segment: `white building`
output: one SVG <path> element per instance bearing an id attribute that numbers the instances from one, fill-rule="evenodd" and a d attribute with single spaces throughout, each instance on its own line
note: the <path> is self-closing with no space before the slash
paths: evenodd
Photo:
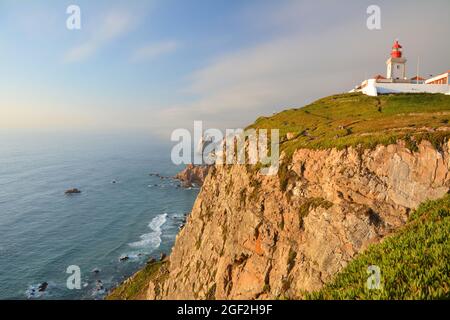
<path id="1" fill-rule="evenodd" d="M 411 79 L 408 79 L 406 75 L 406 65 L 407 59 L 403 58 L 402 46 L 396 40 L 392 49 L 391 56 L 387 61 L 387 78 L 380 75 L 364 81 L 351 92 L 361 92 L 370 96 L 377 96 L 378 94 L 399 93 L 441 93 L 450 95 L 449 76 L 450 70 L 440 75 L 427 80 L 418 76 Z"/>

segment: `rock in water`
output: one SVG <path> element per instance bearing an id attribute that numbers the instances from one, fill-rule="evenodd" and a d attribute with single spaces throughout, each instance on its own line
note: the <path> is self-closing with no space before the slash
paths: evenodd
<path id="1" fill-rule="evenodd" d="M 129 260 L 129 257 L 127 256 L 121 256 L 119 259 L 119 261 L 123 262 Z"/>
<path id="2" fill-rule="evenodd" d="M 193 187 L 194 185 L 201 186 L 203 185 L 204 181 L 210 170 L 211 166 L 205 165 L 197 165 L 188 164 L 183 171 L 177 174 L 174 178 L 182 182 L 182 186 L 186 188 Z"/>
<path id="3" fill-rule="evenodd" d="M 65 192 L 66 195 L 76 194 L 80 194 L 82 192 L 79 189 L 75 188 L 67 190 Z"/>
<path id="4" fill-rule="evenodd" d="M 39 292 L 43 292 L 48 288 L 48 284 L 47 282 L 43 282 L 43 283 L 39 285 L 38 290 Z"/>
<path id="5" fill-rule="evenodd" d="M 96 283 L 96 290 L 99 291 L 103 290 L 104 288 L 103 284 L 101 280 L 97 280 Z"/>

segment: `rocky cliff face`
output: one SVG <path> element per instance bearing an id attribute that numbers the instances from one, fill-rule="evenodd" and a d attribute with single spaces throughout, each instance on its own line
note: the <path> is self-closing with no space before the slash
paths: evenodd
<path id="1" fill-rule="evenodd" d="M 207 165 L 196 165 L 188 164 L 184 170 L 177 174 L 174 178 L 180 180 L 184 187 L 192 187 L 193 185 L 202 186 L 211 167 Z"/>
<path id="2" fill-rule="evenodd" d="M 361 152 L 352 148 L 341 150 L 297 150 L 289 160 L 285 159 L 285 177 L 280 180 L 278 176 L 261 176 L 255 171 L 244 166 L 217 166 L 212 169 L 205 182 L 186 225 L 178 236 L 169 260 L 168 273 L 164 281 L 150 283 L 146 298 L 153 299 L 247 299 L 301 298 L 302 292 L 317 290 L 369 244 L 377 242 L 407 221 L 409 212 L 427 199 L 437 199 L 449 191 L 450 184 L 449 169 L 449 146 L 445 144 L 439 152 L 430 143 L 423 141 L 414 153 L 400 143 Z"/>

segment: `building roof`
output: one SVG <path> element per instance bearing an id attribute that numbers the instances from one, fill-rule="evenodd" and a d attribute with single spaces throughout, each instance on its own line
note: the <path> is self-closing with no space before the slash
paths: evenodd
<path id="1" fill-rule="evenodd" d="M 433 82 L 439 80 L 444 79 L 449 77 L 450 70 L 446 72 L 435 76 L 431 76 L 431 78 L 427 79 L 426 82 L 427 83 Z"/>
<path id="2" fill-rule="evenodd" d="M 416 77 L 411 78 L 411 80 L 422 80 L 420 81 L 427 80 L 419 76 L 414 76 Z"/>
<path id="3" fill-rule="evenodd" d="M 442 78 L 449 75 L 447 74 L 450 73 L 450 71 L 448 71 L 437 75 L 433 77 L 433 79 L 436 78 Z"/>
<path id="4" fill-rule="evenodd" d="M 378 80 L 383 80 L 388 79 L 381 75 L 377 75 L 372 78 Z"/>

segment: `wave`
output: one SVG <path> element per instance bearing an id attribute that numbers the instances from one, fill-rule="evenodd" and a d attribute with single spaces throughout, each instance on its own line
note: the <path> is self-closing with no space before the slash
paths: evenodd
<path id="1" fill-rule="evenodd" d="M 56 288 L 56 284 L 52 282 L 47 283 L 43 284 L 45 283 L 31 284 L 25 292 L 27 299 L 39 299 L 50 295 L 49 291 Z"/>
<path id="2" fill-rule="evenodd" d="M 166 223 L 167 219 L 167 213 L 165 213 L 155 217 L 149 224 L 148 227 L 153 231 L 142 235 L 140 237 L 141 240 L 136 242 L 130 243 L 129 246 L 136 248 L 147 248 L 152 250 L 156 249 L 160 246 L 162 241 L 161 239 L 162 231 L 161 227 Z"/>

